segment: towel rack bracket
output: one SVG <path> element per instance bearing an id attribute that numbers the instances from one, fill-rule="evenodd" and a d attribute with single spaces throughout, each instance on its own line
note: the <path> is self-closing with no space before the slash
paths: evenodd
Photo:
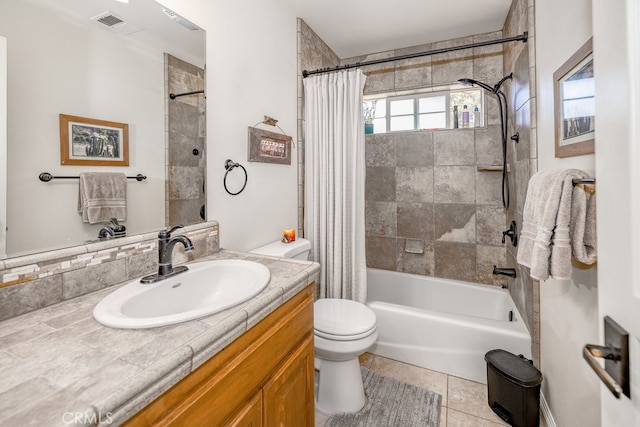
<path id="1" fill-rule="evenodd" d="M 51 181 L 54 177 L 50 173 L 46 172 L 44 172 L 39 174 L 39 180 L 43 182 L 47 182 Z"/>

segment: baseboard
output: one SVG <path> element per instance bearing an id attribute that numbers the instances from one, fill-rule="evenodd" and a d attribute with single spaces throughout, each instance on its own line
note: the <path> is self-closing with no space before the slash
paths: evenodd
<path id="1" fill-rule="evenodd" d="M 553 417 L 551 411 L 545 398 L 543 393 L 540 391 L 540 402 L 541 410 L 545 426 L 548 427 L 557 427 L 557 426 Z"/>

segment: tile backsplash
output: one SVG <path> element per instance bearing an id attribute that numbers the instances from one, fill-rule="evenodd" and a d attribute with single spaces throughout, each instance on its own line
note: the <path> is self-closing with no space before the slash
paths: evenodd
<path id="1" fill-rule="evenodd" d="M 154 272 L 157 268 L 157 232 L 139 235 L 8 259 L 0 261 L 0 321 L 104 288 Z M 219 226 L 215 220 L 186 227 L 175 234 L 184 234 L 194 242 L 195 251 L 186 255 L 181 245 L 177 245 L 173 258 L 174 264 L 180 264 L 213 254 L 219 251 Z"/>

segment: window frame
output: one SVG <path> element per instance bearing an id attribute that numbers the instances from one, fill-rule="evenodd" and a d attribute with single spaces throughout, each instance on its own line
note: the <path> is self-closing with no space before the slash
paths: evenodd
<path id="1" fill-rule="evenodd" d="M 384 119 L 385 127 L 384 131 L 374 133 L 387 133 L 402 132 L 419 131 L 424 129 L 419 127 L 421 115 L 445 113 L 445 127 L 436 129 L 441 130 L 448 130 L 452 129 L 452 115 L 451 94 L 459 92 L 477 91 L 480 95 L 480 105 L 483 112 L 485 108 L 485 99 L 484 94 L 480 88 L 461 87 L 437 89 L 426 92 L 417 92 L 399 95 L 389 94 L 380 94 L 365 96 L 364 101 L 371 101 L 384 102 L 385 106 L 385 117 L 375 117 L 374 120 Z M 436 111 L 424 113 L 420 113 L 419 108 L 419 103 L 420 99 L 443 96 L 445 99 L 445 110 Z M 408 99 L 413 100 L 413 114 L 409 114 L 391 115 L 391 102 L 406 100 Z M 391 117 L 405 117 L 413 115 L 413 129 L 391 130 Z M 434 130 L 430 127 L 428 130 Z"/>

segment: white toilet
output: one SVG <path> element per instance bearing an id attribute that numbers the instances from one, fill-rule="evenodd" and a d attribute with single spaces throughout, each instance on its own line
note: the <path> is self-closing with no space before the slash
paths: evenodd
<path id="1" fill-rule="evenodd" d="M 366 401 L 358 357 L 371 347 L 378 338 L 375 313 L 365 305 L 348 299 L 318 299 L 314 304 L 314 329 L 315 367 L 319 372 L 316 394 L 316 409 L 328 414 L 353 413 L 362 409 Z M 278 241 L 256 249 L 250 252 L 264 255 L 300 259 L 307 259 L 311 248 L 310 241 L 298 237 L 293 243 L 283 243 Z"/>

